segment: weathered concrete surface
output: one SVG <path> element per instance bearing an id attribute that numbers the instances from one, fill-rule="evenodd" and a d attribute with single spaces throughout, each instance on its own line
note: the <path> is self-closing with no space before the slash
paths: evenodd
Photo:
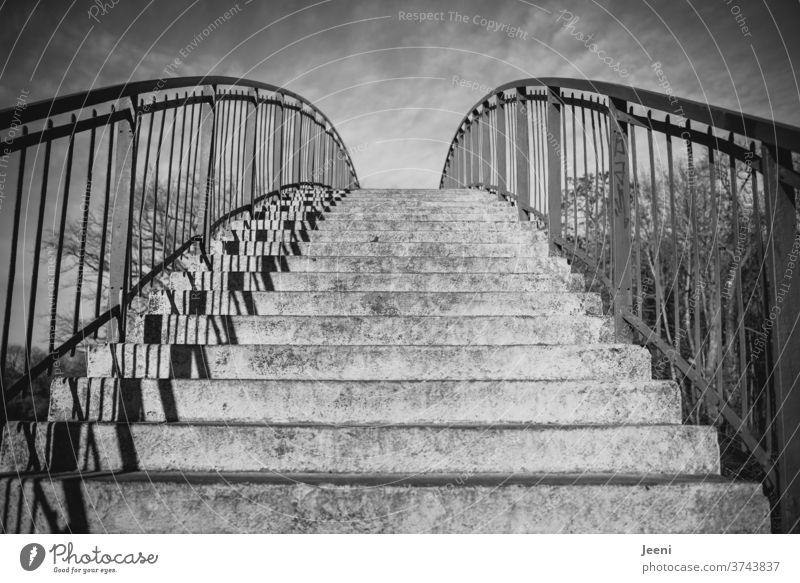
<path id="1" fill-rule="evenodd" d="M 12 422 L 7 425 L 0 451 L 0 472 L 12 472 L 21 466 L 52 471 L 119 471 L 123 470 L 176 471 L 355 473 L 580 473 L 649 473 L 702 476 L 719 472 L 719 451 L 715 428 L 684 425 L 638 425 L 569 427 L 527 426 L 353 426 L 165 424 L 133 423 L 121 427 L 114 423 L 34 423 Z"/>
<path id="2" fill-rule="evenodd" d="M 143 325 L 133 328 L 139 333 L 126 336 L 128 342 L 171 344 L 208 344 L 375 345 L 445 345 L 582 344 L 612 341 L 614 337 L 611 319 L 607 317 L 569 315 L 466 317 L 400 316 L 264 316 L 150 315 L 143 317 Z"/>
<path id="3" fill-rule="evenodd" d="M 323 231 L 307 233 L 300 233 L 292 231 L 272 230 L 233 229 L 226 233 L 222 233 L 216 240 L 225 241 L 312 241 L 316 243 L 338 242 L 371 243 L 419 243 L 428 242 L 470 244 L 478 243 L 482 244 L 493 243 L 513 244 L 517 245 L 542 242 L 542 238 L 530 231 L 519 230 L 499 231 L 450 231 L 436 230 L 424 231 L 420 230 L 412 231 L 405 230 L 391 231 L 386 230 L 341 232 L 333 231 Z"/>
<path id="4" fill-rule="evenodd" d="M 527 228 L 525 224 L 520 224 L 517 220 L 510 219 L 499 221 L 483 221 L 479 222 L 454 220 L 448 221 L 404 221 L 391 219 L 371 221 L 343 220 L 326 220 L 324 214 L 319 220 L 303 221 L 270 221 L 243 219 L 231 221 L 228 228 L 235 229 L 276 229 L 298 231 L 351 231 L 356 230 L 379 231 L 398 231 L 402 230 L 413 231 L 419 230 L 428 231 L 438 230 L 449 231 L 503 231 Z"/>
<path id="5" fill-rule="evenodd" d="M 597 531 L 672 532 L 764 531 L 768 524 L 766 501 L 754 484 L 728 484 L 719 477 L 719 454 L 714 428 L 680 426 L 680 392 L 673 383 L 650 381 L 650 354 L 642 347 L 609 343 L 599 296 L 584 293 L 580 276 L 570 276 L 564 260 L 549 258 L 543 234 L 534 223 L 518 223 L 515 210 L 480 191 L 389 191 L 294 195 L 257 205 L 256 216 L 275 220 L 239 220 L 227 225 L 242 242 L 213 242 L 211 272 L 195 259 L 187 262 L 190 274 L 175 276 L 179 291 L 153 294 L 150 313 L 174 316 L 143 327 L 132 318 L 128 339 L 202 343 L 103 345 L 88 349 L 89 378 L 54 381 L 49 423 L 7 425 L 0 450 L 0 470 L 114 470 L 116 475 L 79 480 L 58 477 L 26 480 L 24 501 L 17 480 L 0 478 L 3 530 L 270 532 L 593 532 Z M 186 290 L 189 275 L 208 290 Z M 294 291 L 235 291 L 244 288 Z"/>
<path id="6" fill-rule="evenodd" d="M 195 271 L 173 273 L 170 278 L 170 288 L 175 291 L 192 290 L 290 291 L 320 292 L 325 291 L 362 291 L 427 292 L 447 291 L 451 292 L 490 291 L 526 292 L 541 291 L 579 291 L 583 285 L 583 276 L 565 273 L 548 275 L 511 273 L 395 273 L 313 272 L 300 273 L 288 272 L 259 273 L 249 272 Z"/>
<path id="7" fill-rule="evenodd" d="M 454 257 L 529 257 L 546 255 L 544 243 L 495 244 L 475 243 L 469 244 L 425 242 L 395 243 L 372 242 L 360 243 L 319 243 L 302 241 L 287 243 L 220 241 L 212 241 L 209 245 L 208 253 L 223 253 L 235 255 L 275 255 L 342 256 L 425 256 Z"/>
<path id="8" fill-rule="evenodd" d="M 110 344 L 87 347 L 88 377 L 119 376 L 126 378 L 181 378 L 371 380 L 463 379 L 470 380 L 523 379 L 534 380 L 597 379 L 646 380 L 650 378 L 650 356 L 645 348 L 626 344 L 489 346 L 368 346 L 186 345 Z"/>
<path id="9" fill-rule="evenodd" d="M 494 258 L 472 257 L 421 257 L 417 256 L 397 257 L 379 257 L 375 256 L 357 257 L 316 257 L 298 256 L 264 257 L 258 256 L 213 254 L 208 256 L 212 271 L 301 272 L 418 273 L 440 272 L 471 273 L 569 273 L 570 269 L 565 259 L 557 257 L 506 257 Z M 210 270 L 200 256 L 191 256 L 181 261 L 188 271 L 201 271 Z"/>
<path id="10" fill-rule="evenodd" d="M 485 479 L 463 476 L 443 476 L 437 483 L 398 484 L 398 478 L 387 476 L 373 483 L 359 484 L 356 476 L 342 477 L 340 484 L 303 482 L 303 476 L 289 476 L 280 484 L 249 475 L 196 476 L 137 473 L 134 480 L 117 477 L 62 480 L 5 478 L 0 486 L 7 493 L 10 512 L 3 516 L 2 530 L 35 533 L 57 532 L 162 533 L 613 533 L 761 533 L 769 531 L 769 510 L 759 484 L 707 479 L 702 481 L 615 476 L 526 476 L 515 481 L 504 475 Z"/>
<path id="11" fill-rule="evenodd" d="M 671 381 L 610 382 L 594 381 L 319 381 L 166 379 L 56 378 L 51 385 L 50 421 L 100 421 L 193 422 L 333 424 L 473 424 L 500 425 L 508 423 L 574 425 L 675 424 L 681 422 L 680 391 Z"/>
<path id="12" fill-rule="evenodd" d="M 478 292 L 393 292 L 287 292 L 207 291 L 192 290 L 171 293 L 156 292 L 150 296 L 150 314 L 240 315 L 269 315 L 300 316 L 321 315 L 454 316 L 481 316 L 558 314 L 569 315 L 602 315 L 602 305 L 599 295 L 585 292 Z"/>
<path id="13" fill-rule="evenodd" d="M 368 220 L 376 221 L 384 219 L 399 220 L 432 221 L 484 221 L 511 220 L 517 215 L 510 210 L 489 210 L 477 212 L 471 212 L 455 210 L 444 212 L 436 210 L 427 211 L 401 210 L 389 213 L 378 209 L 368 212 L 359 212 L 332 209 L 330 213 L 325 213 L 325 221 L 348 220 Z M 317 218 L 321 213 L 317 211 L 300 209 L 284 211 L 277 210 L 255 211 L 252 218 L 258 220 L 303 220 Z"/>

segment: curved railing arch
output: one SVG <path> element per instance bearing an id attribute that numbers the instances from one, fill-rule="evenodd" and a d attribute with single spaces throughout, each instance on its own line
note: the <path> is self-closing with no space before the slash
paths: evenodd
<path id="1" fill-rule="evenodd" d="M 676 96 L 605 82 L 550 77 L 524 79 L 504 84 L 479 99 L 460 122 L 447 153 L 439 187 L 486 188 L 518 207 L 521 220 L 534 220 L 547 229 L 551 252 L 565 255 L 605 287 L 618 336 L 645 342 L 661 359 L 657 376 L 675 378 L 683 388 L 686 421 L 719 421 L 732 442 L 742 443 L 761 469 L 783 531 L 800 529 L 800 348 L 800 281 L 793 281 L 800 268 L 800 229 L 798 218 L 800 128 Z"/>
<path id="2" fill-rule="evenodd" d="M 11 230 L 9 263 L 0 265 L 0 278 L 9 283 L 2 297 L 0 348 L 4 405 L 38 381 L 45 371 L 53 372 L 86 338 L 105 333 L 108 340 L 124 340 L 127 310 L 142 291 L 165 277 L 193 245 L 203 252 L 212 235 L 232 218 L 252 211 L 260 204 L 288 189 L 320 190 L 358 188 L 358 179 L 350 156 L 333 124 L 314 104 L 295 93 L 275 85 L 231 77 L 181 77 L 131 82 L 31 103 L 21 93 L 15 106 L 0 111 L 0 158 L 3 206 L 14 206 L 2 226 Z M 30 266 L 30 276 L 22 280 L 19 265 Z"/>

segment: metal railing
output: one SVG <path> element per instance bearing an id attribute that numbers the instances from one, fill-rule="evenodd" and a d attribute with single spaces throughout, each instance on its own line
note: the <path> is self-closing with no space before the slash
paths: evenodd
<path id="1" fill-rule="evenodd" d="M 794 277 L 800 270 L 800 240 L 797 203 L 800 128 L 681 98 L 616 84 L 561 78 L 531 78 L 505 84 L 480 99 L 460 123 L 446 157 L 440 188 L 483 187 L 517 206 L 521 220 L 534 220 L 547 229 L 551 253 L 563 254 L 584 271 L 591 288 L 603 292 L 619 338 L 647 344 L 654 356 L 653 376 L 678 380 L 682 389 L 685 422 L 713 423 L 721 427 L 723 462 L 732 460 L 737 472 L 762 479 L 773 506 L 773 529 L 797 533 L 800 525 L 800 284 Z"/>
<path id="2" fill-rule="evenodd" d="M 55 373 L 86 339 L 124 341 L 127 312 L 144 290 L 163 284 L 170 269 L 178 267 L 182 256 L 195 244 L 203 254 L 211 237 L 232 218 L 251 212 L 258 203 L 289 189 L 345 189 L 359 185 L 350 156 L 328 118 L 309 101 L 290 91 L 269 84 L 228 77 L 185 77 L 128 83 L 29 104 L 21 96 L 16 106 L 0 111 L 0 168 L 2 172 L 0 222 L 9 244 L 0 267 L 0 280 L 8 283 L 0 294 L 3 312 L 0 345 L 4 407 L 14 398 L 33 390 L 34 384 Z"/>

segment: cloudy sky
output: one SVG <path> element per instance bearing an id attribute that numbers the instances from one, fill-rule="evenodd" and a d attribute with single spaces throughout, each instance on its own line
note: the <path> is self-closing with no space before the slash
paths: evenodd
<path id="1" fill-rule="evenodd" d="M 796 0 L 623 0 L 535 2 L 524 0 L 463 1 L 349 0 L 222 0 L 106 0 L 104 10 L 91 0 L 7 0 L 0 2 L 0 107 L 9 106 L 23 89 L 36 99 L 127 81 L 161 77 L 164 67 L 180 58 L 179 75 L 234 75 L 284 86 L 314 101 L 333 121 L 351 150 L 363 186 L 436 187 L 447 146 L 461 117 L 487 89 L 518 78 L 556 76 L 596 79 L 658 90 L 652 64 L 660 61 L 675 94 L 800 125 L 798 78 L 800 35 L 796 34 L 800 5 Z M 588 35 L 606 59 L 586 49 Z M 221 16 L 224 20 L 210 35 L 207 27 Z"/>

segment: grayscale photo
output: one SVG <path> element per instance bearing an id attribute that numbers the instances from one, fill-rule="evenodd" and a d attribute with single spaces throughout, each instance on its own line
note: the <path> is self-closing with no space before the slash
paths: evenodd
<path id="1" fill-rule="evenodd" d="M 582 568 L 570 545 L 594 546 L 569 534 L 627 534 L 626 565 L 638 579 L 687 570 L 779 579 L 792 557 L 774 534 L 800 533 L 800 42 L 797 0 L 536 0 L 0 0 L 0 364 L 3 401 L 0 438 L 0 492 L 1 572 L 15 580 L 27 571 L 167 577 L 168 539 L 137 538 L 111 553 L 115 534 L 232 534 L 219 542 L 232 558 L 241 535 L 537 534 L 563 550 L 561 569 Z M 694 542 L 717 545 L 711 566 L 687 557 Z M 399 538 L 405 544 L 450 545 L 451 537 Z M 723 551 L 727 541 L 755 541 L 752 553 Z M 311 557 L 319 537 L 288 537 Z M 675 535 L 762 535 L 750 538 L 667 538 Z M 507 543 L 492 537 L 484 560 Z"/>

